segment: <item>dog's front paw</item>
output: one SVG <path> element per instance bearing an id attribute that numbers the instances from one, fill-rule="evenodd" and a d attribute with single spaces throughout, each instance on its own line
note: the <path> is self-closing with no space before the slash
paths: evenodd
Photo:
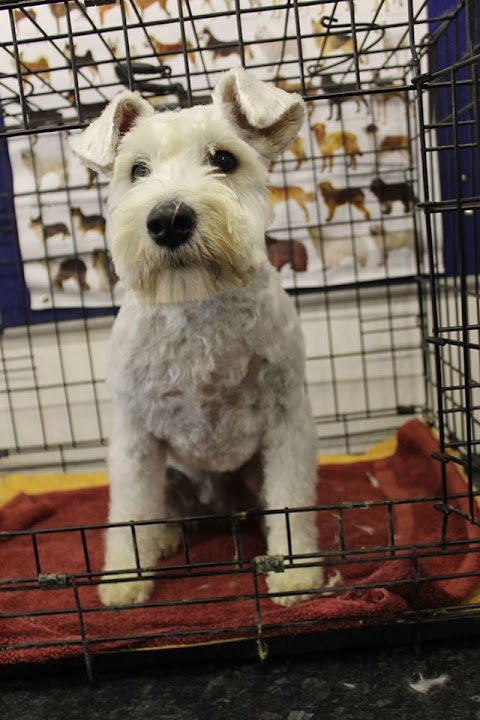
<path id="1" fill-rule="evenodd" d="M 169 523 L 162 526 L 162 532 L 160 536 L 158 548 L 161 559 L 167 557 L 173 554 L 177 549 L 180 543 L 182 535 L 179 524 Z"/>
<path id="2" fill-rule="evenodd" d="M 102 583 L 98 588 L 100 599 L 103 605 L 110 606 L 136 604 L 146 602 L 152 593 L 154 582 L 151 580 L 141 580 L 135 581 L 131 579 L 132 575 L 128 575 L 120 582 L 111 582 L 113 576 L 103 576 Z M 115 580 L 119 577 L 115 575 Z"/>
<path id="3" fill-rule="evenodd" d="M 322 587 L 324 582 L 324 577 L 323 568 L 319 567 L 296 567 L 294 566 L 281 573 L 272 572 L 268 573 L 266 580 L 268 589 L 270 593 L 301 593 L 301 591 L 308 591 L 317 589 Z M 271 597 L 272 601 L 283 606 L 290 606 L 313 598 L 314 594 L 293 594 L 277 597 Z"/>

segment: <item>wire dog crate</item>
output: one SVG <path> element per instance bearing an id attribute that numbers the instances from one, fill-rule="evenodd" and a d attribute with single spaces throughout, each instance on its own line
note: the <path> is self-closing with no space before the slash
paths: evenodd
<path id="1" fill-rule="evenodd" d="M 479 422 L 479 179 L 480 12 L 474 0 L 372 0 L 361 4 L 346 0 L 276 2 L 140 0 L 4 1 L 0 9 L 0 361 L 0 469 L 5 473 L 80 470 L 85 474 L 101 466 L 111 424 L 104 366 L 105 345 L 123 290 L 110 260 L 105 180 L 79 166 L 68 148 L 67 135 L 86 125 L 125 86 L 139 91 L 160 112 L 207 102 L 220 72 L 239 64 L 282 89 L 300 92 L 308 103 L 308 119 L 299 137 L 270 170 L 272 221 L 266 240 L 269 257 L 295 301 L 306 334 L 308 386 L 323 452 L 353 455 L 357 485 L 343 488 L 337 465 L 326 470 L 317 507 L 283 510 L 287 531 L 292 512 L 316 513 L 324 546 L 318 556 L 299 556 L 290 537 L 288 558 L 266 558 L 254 527 L 262 511 L 181 519 L 183 550 L 154 568 L 131 568 L 132 577 L 157 579 L 162 591 L 142 607 L 104 608 L 98 601 L 106 489 L 56 479 L 56 489 L 74 489 L 54 512 L 47 497 L 19 509 L 27 525 L 10 525 L 6 506 L 2 531 L 0 650 L 6 664 L 81 657 L 89 672 L 116 652 L 132 650 L 181 647 L 215 653 L 309 649 L 369 642 L 380 627 L 395 640 L 474 630 L 480 601 L 474 593 L 480 578 L 480 526 L 475 484 Z M 264 573 L 294 563 L 298 567 L 321 563 L 331 579 L 315 601 L 290 610 L 274 608 L 264 585 Z M 392 466 L 380 448 L 373 473 L 372 457 L 354 455 L 392 435 L 406 420 L 409 430 L 400 435 Z M 410 462 L 419 436 L 427 483 L 418 485 L 419 469 Z M 392 477 L 411 479 L 381 495 Z M 426 428 L 411 419 L 420 417 L 438 432 L 438 444 Z M 130 524 L 135 550 L 137 523 Z"/>

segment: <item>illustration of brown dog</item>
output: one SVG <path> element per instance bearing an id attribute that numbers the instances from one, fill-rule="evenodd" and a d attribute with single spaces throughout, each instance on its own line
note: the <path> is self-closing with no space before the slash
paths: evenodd
<path id="1" fill-rule="evenodd" d="M 320 191 L 328 209 L 328 214 L 326 220 L 329 223 L 334 217 L 337 207 L 349 203 L 358 209 L 364 216 L 366 220 L 370 220 L 370 214 L 364 203 L 365 199 L 365 193 L 359 188 L 342 188 L 340 189 L 334 188 L 330 182 L 326 181 L 319 184 Z"/>
<path id="2" fill-rule="evenodd" d="M 175 57 L 183 54 L 183 45 L 180 39 L 177 43 L 167 44 L 163 43 L 151 36 L 150 35 L 150 40 L 156 52 L 161 58 L 162 62 Z M 195 55 L 193 51 L 193 45 L 187 40 L 185 46 L 190 60 L 195 67 L 197 63 Z"/>
<path id="3" fill-rule="evenodd" d="M 304 94 L 307 96 L 310 96 L 319 94 L 319 87 L 312 87 L 309 81 L 306 80 L 305 85 L 305 93 L 303 93 L 302 89 L 302 85 L 299 81 L 295 80 L 289 80 L 284 78 L 279 74 L 274 81 L 275 86 L 287 92 L 292 92 L 300 94 Z"/>
<path id="4" fill-rule="evenodd" d="M 95 6 L 99 14 L 100 21 L 100 25 L 103 26 L 104 24 L 104 17 L 107 12 L 115 8 L 119 8 L 120 4 L 119 0 L 115 0 L 115 2 L 108 4 Z M 129 6 L 128 2 L 124 2 L 123 5 L 125 12 L 125 14 L 128 18 L 129 10 Z"/>
<path id="5" fill-rule="evenodd" d="M 241 57 L 241 52 L 239 43 L 234 41 L 230 42 L 221 41 L 214 37 L 208 28 L 205 27 L 201 33 L 205 37 L 204 48 L 212 51 L 214 60 L 221 57 L 227 57 L 233 54 L 237 54 Z M 246 58 L 253 59 L 253 53 L 249 46 L 244 46 L 244 53 Z"/>
<path id="6" fill-rule="evenodd" d="M 409 148 L 409 139 L 407 135 L 386 135 L 378 142 L 377 147 L 379 153 L 398 151 L 406 153 L 408 157 L 410 155 Z M 374 136 L 379 131 L 375 124 L 370 124 L 365 130 L 366 133 Z"/>
<path id="7" fill-rule="evenodd" d="M 408 182 L 385 183 L 381 178 L 374 178 L 371 183 L 370 188 L 372 192 L 377 198 L 380 204 L 382 213 L 387 214 L 391 214 L 393 202 L 400 201 L 403 205 L 405 213 L 408 213 L 412 204 L 416 202 L 412 187 Z"/>
<path id="8" fill-rule="evenodd" d="M 36 14 L 33 8 L 32 9 L 23 11 L 19 9 L 20 10 L 13 10 L 13 14 L 15 25 L 18 25 L 21 21 L 29 18 L 29 16 L 31 20 L 36 20 Z"/>
<path id="9" fill-rule="evenodd" d="M 408 136 L 404 135 L 386 135 L 381 141 L 379 145 L 379 152 L 400 151 L 406 153 L 409 157 L 409 145 Z"/>
<path id="10" fill-rule="evenodd" d="M 328 95 L 332 94 L 334 97 L 327 97 L 330 109 L 328 120 L 332 120 L 333 108 L 337 107 L 337 120 L 340 120 L 341 114 L 341 107 L 343 103 L 350 100 L 355 102 L 358 114 L 362 103 L 365 107 L 367 112 L 369 111 L 368 103 L 365 97 L 361 94 L 359 89 L 355 83 L 345 83 L 339 84 L 334 81 L 332 75 L 325 73 L 321 75 L 321 87 L 324 93 Z M 351 95 L 342 95 L 342 93 L 350 93 L 355 91 L 360 94 Z"/>
<path id="11" fill-rule="evenodd" d="M 82 55 L 77 53 L 74 46 L 74 54 L 72 59 L 70 47 L 67 43 L 64 48 L 64 54 L 77 69 L 85 68 L 90 70 L 93 77 L 99 77 L 99 72 L 98 67 L 93 57 L 91 50 L 89 49 Z M 69 68 L 70 72 L 73 72 L 72 68 Z"/>
<path id="12" fill-rule="evenodd" d="M 339 50 L 344 50 L 339 56 L 345 55 L 347 57 L 354 55 L 354 47 L 353 40 L 351 35 L 339 32 L 331 31 L 322 24 L 321 20 L 312 19 L 311 22 L 313 35 L 318 36 L 314 38 L 316 46 L 320 51 L 321 56 L 317 67 L 321 68 L 329 57 L 334 54 Z M 359 62 L 364 62 L 364 59 L 360 53 L 359 58 Z"/>
<path id="13" fill-rule="evenodd" d="M 53 287 L 58 291 L 64 291 L 63 283 L 72 278 L 77 281 L 81 290 L 86 291 L 91 290 L 86 280 L 87 274 L 87 268 L 83 260 L 74 256 L 72 256 L 61 261 L 52 282 Z"/>
<path id="14" fill-rule="evenodd" d="M 23 52 L 19 52 L 19 57 L 21 68 L 21 74 L 22 82 L 29 77 L 37 77 L 42 78 L 49 82 L 50 80 L 50 69 L 48 61 L 46 57 L 42 56 L 37 57 L 35 60 L 25 60 Z"/>
<path id="15" fill-rule="evenodd" d="M 48 3 L 49 10 L 54 17 L 56 21 L 57 33 L 60 33 L 60 19 L 66 16 L 66 12 L 65 5 L 62 1 L 57 3 Z M 70 11 L 71 11 L 78 6 L 75 2 L 69 2 L 68 5 Z"/>
<path id="16" fill-rule="evenodd" d="M 357 156 L 363 156 L 358 144 L 357 138 L 354 133 L 347 131 L 337 131 L 327 134 L 325 128 L 325 124 L 318 122 L 310 127 L 313 132 L 320 152 L 322 156 L 322 164 L 321 171 L 332 171 L 334 163 L 334 152 L 344 149 L 348 160 L 348 166 L 354 169 L 357 167 Z"/>
<path id="17" fill-rule="evenodd" d="M 71 237 L 71 232 L 64 222 L 56 223 L 45 225 L 42 224 L 40 215 L 36 218 L 31 218 L 30 220 L 29 227 L 34 230 L 43 242 L 46 243 L 51 238 L 57 235 L 61 235 L 63 241 L 67 237 Z"/>
<path id="18" fill-rule="evenodd" d="M 308 263 L 307 253 L 304 244 L 296 240 L 290 241 L 281 241 L 268 235 L 265 236 L 268 259 L 271 264 L 279 271 L 286 265 L 290 265 L 295 272 L 306 272 Z"/>
<path id="19" fill-rule="evenodd" d="M 167 10 L 167 4 L 168 0 L 135 0 L 135 4 L 138 9 L 140 13 L 141 18 L 143 19 L 144 11 L 153 4 L 158 3 L 160 7 L 165 13 L 169 17 L 171 17 L 171 13 Z"/>
<path id="20" fill-rule="evenodd" d="M 267 197 L 270 207 L 274 208 L 279 203 L 291 200 L 297 203 L 298 205 L 303 211 L 307 220 L 309 219 L 308 210 L 306 206 L 306 202 L 313 202 L 315 199 L 315 193 L 307 192 L 302 188 L 297 186 L 275 186 L 269 185 L 268 190 Z"/>
<path id="21" fill-rule="evenodd" d="M 84 234 L 92 230 L 97 232 L 103 235 L 105 232 L 106 222 L 104 217 L 98 214 L 90 215 L 84 215 L 80 208 L 76 207 L 71 208 L 71 214 L 73 218 L 77 218 L 80 230 Z"/>
<path id="22" fill-rule="evenodd" d="M 144 11 L 150 6 L 157 1 L 162 11 L 169 17 L 171 17 L 171 13 L 169 11 L 167 7 L 168 0 L 135 0 L 135 4 L 140 11 L 140 14 L 143 20 L 143 15 Z"/>
<path id="23" fill-rule="evenodd" d="M 287 149 L 293 154 L 297 161 L 295 165 L 294 170 L 299 170 L 307 158 L 305 151 L 303 138 L 299 134 Z M 272 171 L 275 165 L 275 161 L 270 162 L 270 171 Z"/>

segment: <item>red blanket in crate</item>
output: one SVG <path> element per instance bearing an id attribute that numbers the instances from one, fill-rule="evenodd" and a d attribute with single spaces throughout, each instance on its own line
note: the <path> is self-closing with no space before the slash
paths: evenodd
<path id="1" fill-rule="evenodd" d="M 427 428 L 415 419 L 406 423 L 398 432 L 396 448 L 392 456 L 355 462 L 323 465 L 319 468 L 318 505 L 335 505 L 342 502 L 366 501 L 365 508 L 345 510 L 343 540 L 345 551 L 361 550 L 359 554 L 346 555 L 347 564 L 334 555 L 327 574 L 338 582 L 333 592 L 290 608 L 280 607 L 264 596 L 260 603 L 260 617 L 253 596 L 253 579 L 248 563 L 243 573 L 193 577 L 159 578 L 150 606 L 122 610 L 101 608 L 94 585 L 77 583 L 85 634 L 91 652 L 121 647 L 167 646 L 254 637 L 261 619 L 264 635 L 352 626 L 364 621 L 386 621 L 409 609 L 446 607 L 465 601 L 477 587 L 480 571 L 480 529 L 453 513 L 448 517 L 447 536 L 449 553 L 428 545 L 440 543 L 443 515 L 429 502 L 409 502 L 395 505 L 390 523 L 386 503 L 369 507 L 367 502 L 440 495 L 440 464 L 429 457 L 438 445 Z M 25 583 L 23 590 L 10 581 L 38 577 L 30 537 L 5 535 L 0 545 L 0 663 L 47 660 L 81 654 L 79 622 L 73 587 L 40 590 L 36 582 Z M 106 522 L 107 487 L 17 496 L 0 510 L 0 530 L 62 528 Z M 86 570 L 81 534 L 77 531 L 37 534 L 37 550 L 42 572 L 81 576 Z M 192 563 L 233 561 L 234 548 L 230 530 L 216 526 L 204 527 L 189 531 Z M 323 552 L 339 550 L 339 514 L 333 509 L 318 511 L 319 547 Z M 266 552 L 262 536 L 254 522 L 240 526 L 243 556 L 250 558 Z M 85 532 L 92 572 L 101 571 L 104 540 L 100 529 Z M 449 495 L 466 493 L 466 483 L 452 462 L 447 465 Z M 182 549 L 163 563 L 168 566 L 185 563 Z M 374 549 L 390 546 L 393 534 L 397 552 L 396 557 Z M 468 513 L 468 499 L 452 499 L 450 504 Z M 260 592 L 266 592 L 264 577 L 259 578 Z M 40 642 L 41 647 L 24 647 Z"/>

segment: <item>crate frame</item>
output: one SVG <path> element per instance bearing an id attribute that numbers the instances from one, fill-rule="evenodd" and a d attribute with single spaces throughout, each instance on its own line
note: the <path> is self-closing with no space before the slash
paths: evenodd
<path id="1" fill-rule="evenodd" d="M 424 266 L 419 256 L 416 275 L 369 282 L 358 281 L 334 288 L 294 288 L 290 291 L 300 310 L 306 297 L 323 295 L 326 307 L 346 294 L 357 298 L 359 308 L 370 292 L 384 291 L 392 330 L 394 317 L 390 306 L 392 295 L 415 291 L 418 308 L 418 331 L 425 344 L 421 347 L 425 398 L 417 406 L 397 404 L 377 411 L 367 408 L 360 419 L 392 420 L 385 431 L 392 429 L 399 417 L 420 414 L 439 430 L 439 451 L 433 458 L 441 464 L 442 486 L 438 496 L 384 501 L 373 504 L 386 510 L 391 531 L 389 544 L 373 549 L 381 562 L 393 557 L 407 559 L 413 568 L 410 583 L 416 592 L 424 580 L 417 575 L 418 558 L 433 553 L 478 553 L 480 545 L 469 541 L 463 549 L 450 547 L 446 537 L 449 516 L 455 514 L 480 527 L 476 478 L 480 468 L 480 462 L 476 454 L 478 415 L 471 388 L 480 387 L 471 353 L 480 349 L 470 336 L 480 328 L 478 303 L 479 230 L 468 225 L 469 211 L 474 213 L 480 202 L 480 190 L 476 179 L 467 194 L 461 172 L 465 149 L 471 152 L 470 162 L 480 159 L 480 120 L 478 108 L 480 61 L 480 15 L 472 0 L 459 0 L 453 9 L 427 20 L 432 31 L 418 42 L 415 27 L 427 25 L 415 12 L 413 0 L 407 0 L 408 20 L 400 44 L 407 40 L 411 55 L 411 80 L 396 87 L 415 99 L 418 127 L 414 134 L 420 145 L 420 165 L 408 172 L 418 172 L 423 199 L 416 205 L 424 220 L 430 268 Z M 200 575 L 202 569 L 189 562 L 189 528 L 195 524 L 221 520 L 230 522 L 237 558 L 225 572 L 243 571 L 251 575 L 253 590 L 249 597 L 256 605 L 256 623 L 243 629 L 250 636 L 245 641 L 218 645 L 214 649 L 150 650 L 136 655 L 140 662 L 177 652 L 179 657 L 199 652 L 232 656 L 300 651 L 382 642 L 386 631 L 395 642 L 408 641 L 420 647 L 423 640 L 459 632 L 474 633 L 480 604 L 437 609 L 417 607 L 379 626 L 371 616 L 361 618 L 365 627 L 305 632 L 292 637 L 274 635 L 278 629 L 262 622 L 261 602 L 267 597 L 258 590 L 258 577 L 275 560 L 243 557 L 238 544 L 237 524 L 266 514 L 258 511 L 227 517 L 181 518 L 186 563 L 167 570 Z M 110 662 L 104 656 L 91 653 L 91 646 L 106 640 L 87 636 L 78 588 L 101 582 L 100 573 L 91 572 L 87 538 L 89 532 L 107 527 L 83 525 L 74 528 L 1 533 L 2 540 L 19 535 L 30 540 L 36 567 L 36 576 L 0 581 L 0 591 L 71 588 L 80 633 L 73 643 L 80 648 L 88 678 L 92 679 L 94 669 Z M 439 540 L 430 547 L 398 547 L 393 538 L 393 510 L 399 503 L 423 503 L 434 506 L 444 519 Z M 86 572 L 78 575 L 46 574 L 36 548 L 40 535 L 60 532 L 73 533 L 81 536 Z M 341 99 L 360 93 L 365 96 L 381 95 L 386 89 L 361 87 L 361 47 L 358 42 L 353 3 L 347 0 L 351 11 L 353 44 L 352 63 L 359 88 L 343 93 L 310 93 L 300 39 L 300 10 L 315 3 L 289 1 L 280 6 L 294 13 L 301 71 L 299 81 L 303 96 L 310 102 Z M 29 467 L 30 457 L 41 451 L 56 454 L 59 467 L 82 462 L 82 450 L 103 448 L 107 441 L 106 434 L 81 442 L 72 434 L 71 442 L 28 445 L 18 441 L 3 454 L 16 457 L 16 468 Z M 342 543 L 344 512 L 363 503 L 344 503 L 333 506 L 317 506 L 300 510 L 339 513 L 339 551 L 307 558 L 293 553 L 277 561 L 283 566 L 295 563 L 371 562 L 372 547 L 358 552 L 353 559 Z M 439 252 L 437 215 L 443 218 L 455 211 L 457 248 L 452 249 L 456 273 L 449 276 L 444 270 Z M 59 126 L 31 127 L 28 99 L 19 81 L 22 128 L 0 128 L 0 144 L 10 137 L 56 132 Z M 446 154 L 446 162 L 455 178 L 453 197 L 445 199 L 432 184 L 433 168 L 431 156 Z M 14 35 L 13 50 L 17 75 L 21 76 L 20 45 L 15 36 L 14 11 L 26 12 L 37 5 L 48 4 L 50 0 L 7 2 L 0 11 L 9 15 Z M 355 439 L 355 417 L 337 413 L 320 418 L 320 425 L 341 424 L 349 452 Z M 94 312 L 83 309 L 53 317 L 58 339 L 65 319 L 80 318 L 87 341 Z M 453 495 L 448 488 L 447 465 L 454 462 L 466 473 L 466 493 Z M 194 15 L 189 1 L 178 5 L 185 68 L 190 68 L 185 27 Z M 235 0 L 234 8 L 227 13 L 237 20 L 240 59 L 245 65 L 247 46 L 242 39 L 242 14 L 256 11 Z M 72 60 L 77 117 L 60 127 L 71 130 L 85 125 L 76 75 L 80 70 Z M 23 308 L 29 360 L 32 364 L 36 320 Z M 136 550 L 137 565 L 130 571 L 139 578 L 164 576 L 165 568 L 141 568 Z M 129 54 L 127 40 L 126 72 L 129 86 L 145 90 L 135 78 L 134 60 Z M 64 2 L 68 44 L 74 56 L 74 35 L 68 2 Z M 466 514 L 451 504 L 460 497 L 469 500 L 469 510 Z M 456 113 L 448 114 L 442 104 L 450 90 Z M 133 653 L 122 652 L 111 657 L 112 662 L 131 662 Z M 191 105 L 195 98 L 187 73 L 185 104 Z M 126 2 L 120 0 L 125 37 L 131 26 L 125 15 Z M 462 27 L 467 28 L 466 48 L 462 51 L 457 41 Z M 375 28 L 385 0 L 380 1 L 367 36 Z M 462 93 L 465 88 L 473 93 L 476 104 L 468 99 L 466 111 Z M 444 131 L 451 140 L 443 148 L 435 139 Z M 469 137 L 465 141 L 461 116 L 466 112 Z M 271 511 L 284 514 L 288 534 L 288 516 L 299 509 Z M 9 371 L 2 354 L 7 399 Z M 15 273 L 22 273 L 20 256 L 13 261 Z M 332 24 L 326 28 L 325 43 L 337 28 Z M 67 397 L 71 385 L 63 374 L 63 391 Z M 142 523 L 130 523 L 134 548 L 136 544 L 135 528 Z M 399 349 L 391 338 L 390 353 L 393 358 Z M 356 585 L 340 586 L 337 590 L 363 589 Z M 86 611 L 109 612 L 116 610 L 97 607 Z M 457 44 L 449 43 L 449 32 L 456 36 Z M 468 249 L 471 235 L 474 239 L 473 255 Z M 283 173 L 288 172 L 288 161 L 282 160 Z M 123 638 L 114 635 L 107 640 L 120 642 Z M 92 363 L 91 374 L 94 387 L 96 381 Z M 369 432 L 359 430 L 361 441 Z M 335 363 L 335 353 L 330 353 L 329 362 Z M 2 348 L 8 333 L 0 337 Z M 282 54 L 280 65 L 289 63 Z M 35 382 L 37 394 L 44 389 Z"/>

